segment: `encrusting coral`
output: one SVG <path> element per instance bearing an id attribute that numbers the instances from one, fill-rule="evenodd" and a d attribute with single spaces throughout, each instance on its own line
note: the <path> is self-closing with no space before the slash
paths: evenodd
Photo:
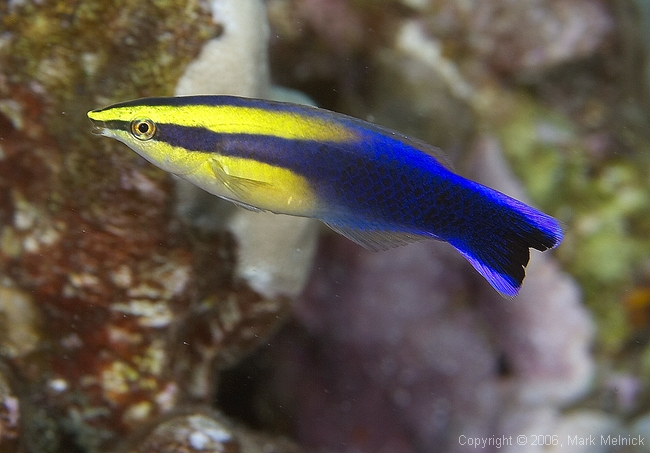
<path id="1" fill-rule="evenodd" d="M 228 42 L 229 49 L 237 48 L 243 37 L 259 48 L 245 47 L 221 70 L 234 72 L 257 65 L 260 71 L 249 78 L 260 86 L 268 85 L 264 34 L 257 31 L 265 22 L 262 3 L 218 0 L 209 5 L 200 1 L 107 3 L 94 0 L 75 5 L 61 1 L 48 3 L 6 2 L 0 5 L 0 150 L 0 218 L 2 222 L 0 260 L 3 283 L 0 299 L 7 320 L 24 326 L 20 336 L 13 326 L 2 339 L 3 350 L 22 385 L 17 403 L 20 414 L 19 429 L 12 418 L 3 425 L 2 449 L 10 435 L 20 439 L 26 451 L 53 453 L 62 451 L 107 452 L 121 439 L 185 404 L 209 403 L 215 388 L 218 369 L 236 361 L 272 332 L 289 311 L 291 294 L 276 293 L 267 298 L 239 276 L 236 238 L 225 231 L 202 230 L 180 220 L 171 179 L 119 145 L 94 139 L 84 111 L 115 101 L 151 95 L 171 95 L 189 62 L 209 51 L 202 45 L 211 38 Z M 240 451 L 259 451 L 243 442 Z M 20 294 L 25 303 L 26 311 L 18 311 Z M 299 291 L 300 280 L 292 288 Z"/>

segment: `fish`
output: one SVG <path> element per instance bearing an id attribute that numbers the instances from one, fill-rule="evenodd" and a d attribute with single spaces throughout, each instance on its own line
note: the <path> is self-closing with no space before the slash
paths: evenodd
<path id="1" fill-rule="evenodd" d="M 192 183 L 210 193 L 248 209 L 319 219 L 332 229 L 369 250 L 378 251 L 426 239 L 448 241 L 503 297 L 512 298 L 519 293 L 532 248 L 542 252 L 557 247 L 563 239 L 563 229 L 556 219 L 524 203 L 453 172 L 439 148 L 375 124 L 336 112 L 304 105 L 225 95 L 188 96 L 143 98 L 119 103 L 88 112 L 96 134 L 118 140 L 156 166 Z"/>

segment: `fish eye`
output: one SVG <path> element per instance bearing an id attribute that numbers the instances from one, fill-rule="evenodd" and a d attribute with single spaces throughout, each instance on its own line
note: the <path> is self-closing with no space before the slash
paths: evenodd
<path id="1" fill-rule="evenodd" d="M 155 133 L 156 129 L 155 123 L 151 120 L 147 118 L 142 119 L 136 119 L 131 122 L 131 131 L 134 137 L 138 139 L 143 141 L 151 139 Z"/>

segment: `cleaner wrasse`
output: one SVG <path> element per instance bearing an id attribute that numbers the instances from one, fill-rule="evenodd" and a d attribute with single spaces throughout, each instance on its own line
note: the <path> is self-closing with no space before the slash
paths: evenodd
<path id="1" fill-rule="evenodd" d="M 542 251 L 554 248 L 562 241 L 562 229 L 557 220 L 513 198 L 456 174 L 442 163 L 440 150 L 430 145 L 368 122 L 330 111 L 301 105 L 229 96 L 184 96 L 140 99 L 116 104 L 88 113 L 96 133 L 119 140 L 153 164 L 188 181 L 213 194 L 250 209 L 319 219 L 334 230 L 370 250 L 382 250 L 427 238 L 446 241 L 459 251 L 494 288 L 506 297 L 514 297 L 522 284 L 532 248 Z"/>

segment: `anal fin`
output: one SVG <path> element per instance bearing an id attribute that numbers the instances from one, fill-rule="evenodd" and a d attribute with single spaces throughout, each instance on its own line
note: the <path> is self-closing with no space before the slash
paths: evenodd
<path id="1" fill-rule="evenodd" d="M 428 239 L 437 239 L 433 236 L 423 235 L 415 233 L 396 231 L 378 228 L 351 227 L 346 225 L 325 222 L 326 225 L 336 232 L 356 243 L 371 251 L 380 251 Z"/>

